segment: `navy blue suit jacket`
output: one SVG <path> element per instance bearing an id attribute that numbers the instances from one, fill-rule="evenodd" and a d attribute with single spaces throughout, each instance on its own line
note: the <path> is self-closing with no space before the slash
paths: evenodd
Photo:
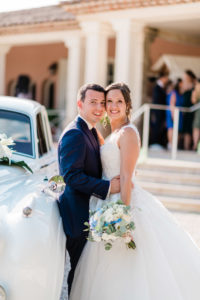
<path id="1" fill-rule="evenodd" d="M 73 122 L 69 124 L 60 139 L 58 149 L 58 155 L 60 174 L 63 176 L 66 186 L 64 191 L 59 198 L 58 204 L 63 223 L 63 227 L 66 235 L 74 238 L 80 236 L 85 228 L 84 222 L 88 221 L 89 215 L 89 200 L 92 195 L 104 200 L 107 195 L 110 183 L 107 181 L 101 179 L 102 173 L 102 169 L 98 142 L 92 132 L 88 129 L 88 125 L 78 116 Z"/>

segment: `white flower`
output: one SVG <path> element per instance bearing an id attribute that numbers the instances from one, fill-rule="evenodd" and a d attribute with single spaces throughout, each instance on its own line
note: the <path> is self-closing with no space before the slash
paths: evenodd
<path id="1" fill-rule="evenodd" d="M 110 235 L 106 234 L 108 233 L 103 233 L 102 238 L 102 239 L 106 241 L 110 240 Z"/>
<path id="2" fill-rule="evenodd" d="M 112 209 L 109 209 L 104 212 L 105 221 L 107 222 L 111 222 L 113 219 L 113 214 Z"/>
<path id="3" fill-rule="evenodd" d="M 131 223 L 131 216 L 130 215 L 126 215 L 124 214 L 122 218 L 124 218 L 122 219 L 129 223 L 130 221 Z"/>
<path id="4" fill-rule="evenodd" d="M 99 242 L 101 241 L 101 237 L 97 235 L 93 230 L 92 233 L 92 239 L 93 237 L 94 241 Z"/>
<path id="5" fill-rule="evenodd" d="M 14 143 L 12 139 L 13 138 L 6 138 L 8 137 L 4 134 L 0 134 L 0 159 L 6 157 L 10 159 L 12 155 L 12 150 L 7 146 L 14 145 Z"/>
<path id="6" fill-rule="evenodd" d="M 113 216 L 109 214 L 105 216 L 105 220 L 106 222 L 110 222 L 113 221 Z"/>
<path id="7" fill-rule="evenodd" d="M 116 230 L 118 230 L 118 226 L 120 229 L 120 227 L 119 223 L 117 223 L 114 225 Z"/>
<path id="8" fill-rule="evenodd" d="M 122 215 L 123 213 L 123 208 L 121 206 L 118 206 L 117 210 L 116 208 L 116 211 L 118 215 Z"/>

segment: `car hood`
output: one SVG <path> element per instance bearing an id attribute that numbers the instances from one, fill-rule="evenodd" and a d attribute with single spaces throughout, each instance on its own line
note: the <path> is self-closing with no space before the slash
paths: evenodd
<path id="1" fill-rule="evenodd" d="M 33 173 L 33 174 L 19 167 L 7 166 L 0 166 L 0 206 L 6 206 L 8 212 L 13 210 L 14 208 L 18 206 L 19 202 L 23 202 L 23 206 L 30 206 L 33 200 L 32 200 L 31 194 L 37 195 L 41 195 L 42 191 L 48 186 L 48 181 L 45 179 L 50 179 L 54 175 L 58 174 L 57 168 L 57 164 L 52 164 L 47 167 L 42 169 L 37 172 Z M 25 199 L 24 202 L 20 200 Z M 30 197 L 26 196 L 30 195 Z"/>
<path id="2" fill-rule="evenodd" d="M 20 178 L 27 174 L 26 170 L 22 168 L 16 166 L 14 167 L 12 166 L 0 165 L 0 185 L 3 184 L 7 183 L 11 178 Z"/>

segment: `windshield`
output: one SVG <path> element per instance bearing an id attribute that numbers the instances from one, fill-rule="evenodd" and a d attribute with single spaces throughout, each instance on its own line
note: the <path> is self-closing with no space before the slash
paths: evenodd
<path id="1" fill-rule="evenodd" d="M 14 142 L 16 144 L 10 147 L 16 152 L 31 156 L 33 156 L 33 150 L 31 133 L 31 129 L 30 118 L 27 116 L 23 114 L 15 112 L 0 109 L 0 133 L 5 135 L 6 133 L 7 137 L 12 137 L 12 138 Z"/>

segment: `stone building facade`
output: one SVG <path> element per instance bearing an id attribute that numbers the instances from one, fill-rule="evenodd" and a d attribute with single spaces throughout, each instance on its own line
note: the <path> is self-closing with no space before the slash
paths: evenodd
<path id="1" fill-rule="evenodd" d="M 104 86 L 113 81 L 123 81 L 127 83 L 133 92 L 133 107 L 136 111 L 147 99 L 147 84 L 148 78 L 151 74 L 151 67 L 161 55 L 166 54 L 184 55 L 200 57 L 200 1 L 164 0 L 114 0 L 87 0 L 79 1 L 62 1 L 60 5 L 0 14 L 0 94 L 13 95 L 18 77 L 25 74 L 31 78 L 30 89 L 34 90 L 34 96 L 36 100 L 51 108 L 56 108 L 65 111 L 67 121 L 71 120 L 76 113 L 76 96 L 79 86 L 87 82 L 97 82 Z M 53 99 L 50 106 L 50 94 Z M 56 66 L 53 73 L 51 66 Z"/>

